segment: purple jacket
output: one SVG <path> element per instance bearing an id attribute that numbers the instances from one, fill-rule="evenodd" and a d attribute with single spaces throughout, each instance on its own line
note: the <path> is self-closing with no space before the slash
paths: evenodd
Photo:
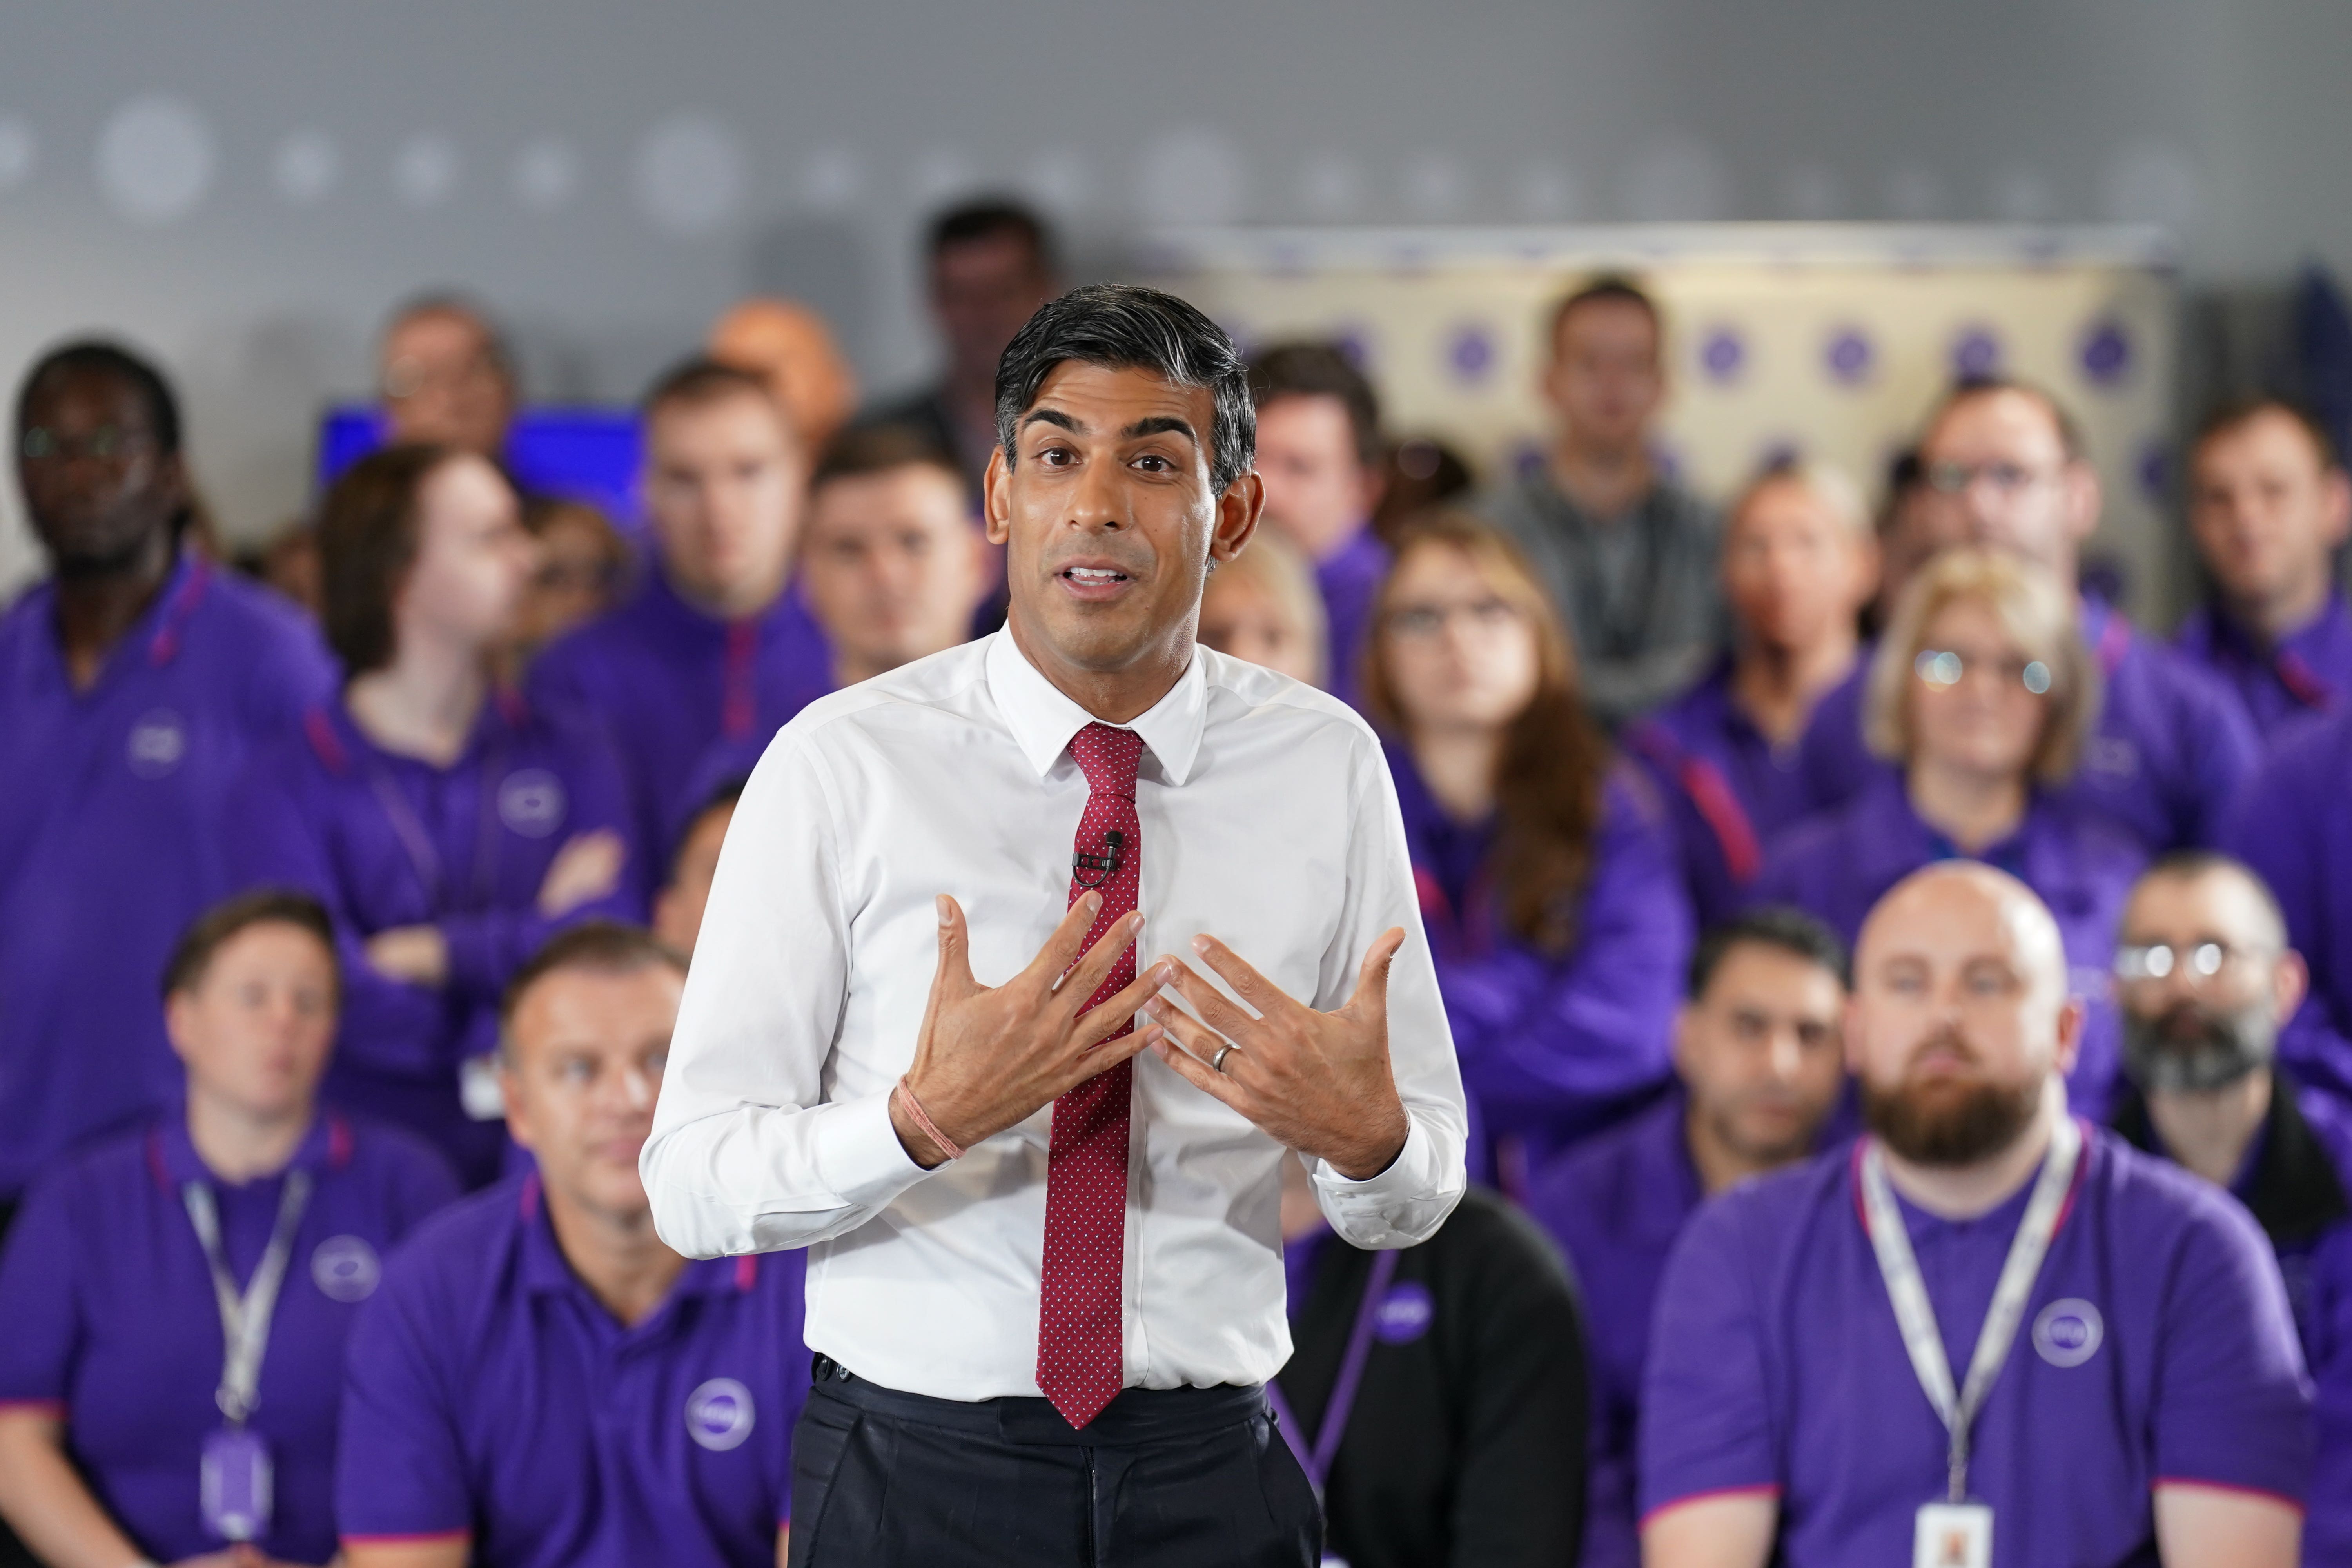
<path id="1" fill-rule="evenodd" d="M 722 742 L 764 742 L 810 701 L 832 689 L 831 651 L 794 586 L 759 616 L 728 623 L 688 605 L 667 583 L 656 563 L 628 601 L 550 646 L 532 664 L 528 690 L 540 705 L 601 716 L 619 755 L 635 813 L 635 838 L 647 848 L 641 868 L 647 891 L 658 881 L 683 823 L 699 802 L 688 798 L 705 756 Z"/>
<path id="2" fill-rule="evenodd" d="M 1360 707 L 1362 668 L 1371 628 L 1372 610 L 1391 562 L 1391 552 L 1367 526 L 1343 547 L 1315 565 L 1315 578 L 1325 605 L 1328 637 L 1328 689 L 1350 705 Z"/>
<path id="3" fill-rule="evenodd" d="M 1612 1121 L 1664 1082 L 1670 1074 L 1670 1032 L 1695 934 L 1659 802 L 1639 773 L 1620 767 L 1607 783 L 1589 879 L 1577 911 L 1575 945 L 1564 954 L 1551 955 L 1523 941 L 1501 922 L 1486 863 L 1493 823 L 1465 828 L 1448 818 L 1422 781 L 1405 747 L 1388 747 L 1437 973 L 1473 1113 L 1492 1142 L 1492 1173 L 1507 1190 L 1524 1192 L 1524 1172 L 1540 1167 L 1562 1146 Z"/>
<path id="4" fill-rule="evenodd" d="M 1603 1131 L 1565 1154 L 1538 1179 L 1526 1204 L 1531 1215 L 1558 1240 L 1572 1264 L 1586 1310 L 1588 1355 L 1593 1404 L 1582 1563 L 1585 1568 L 1639 1568 L 1637 1455 L 1639 1400 L 1657 1286 L 1674 1243 L 1704 1198 L 1701 1181 L 1689 1155 L 1685 1126 L 1688 1102 L 1680 1091 L 1669 1093 L 1632 1121 Z"/>
<path id="5" fill-rule="evenodd" d="M 2314 718 L 2280 738 L 2240 799 L 2223 836 L 2224 846 L 2264 877 L 2286 916 L 2290 939 L 2310 965 L 2311 993 L 2279 1040 L 2280 1060 L 2306 1086 L 2352 1106 L 2352 712 Z"/>
<path id="6" fill-rule="evenodd" d="M 2216 843 L 2227 808 L 2261 754 L 2261 743 L 2239 700 L 2222 682 L 2170 647 L 2136 632 L 2123 616 L 2087 597 L 2081 609 L 2083 630 L 2106 673 L 2105 699 L 2081 767 L 2064 794 L 2116 819 L 2140 837 L 2152 853 Z M 1823 698 L 1804 742 L 1803 765 L 1809 798 L 1816 809 L 1847 800 L 1871 777 L 1892 770 L 1864 750 L 1861 718 L 1867 659 L 1846 682 Z"/>
<path id="7" fill-rule="evenodd" d="M 2352 613 L 2340 592 L 2332 594 L 2324 611 L 2313 622 L 2271 647 L 2210 605 L 2193 610 L 2175 636 L 2175 645 L 2184 656 L 2213 673 L 2234 689 L 2265 740 L 2273 741 L 2298 721 L 2315 712 L 2339 710 L 2352 690 Z"/>
<path id="8" fill-rule="evenodd" d="M 13 1196 L 76 1139 L 156 1110 L 178 1098 L 183 1075 L 164 1037 L 157 989 L 169 953 L 187 923 L 234 887 L 222 840 L 222 819 L 250 753 L 332 689 L 334 666 L 314 630 L 285 602 L 192 555 L 184 556 L 150 610 L 124 635 L 88 691 L 71 689 L 57 636 L 54 588 L 34 586 L 0 617 L 0 1200 Z"/>
<path id="9" fill-rule="evenodd" d="M 2112 960 L 2123 905 L 2147 857 L 2137 839 L 2110 820 L 2082 806 L 2076 795 L 2035 795 L 2018 831 L 1974 858 L 2017 876 L 2051 908 L 2064 942 L 2072 987 L 2089 1004 L 2090 1016 L 2070 1087 L 2078 1110 L 2104 1117 L 2118 1068 L 2117 1018 L 2112 998 Z M 1914 811 L 1899 778 L 1888 772 L 1844 805 L 1790 829 L 1769 860 L 1753 890 L 1756 904 L 1792 904 L 1825 921 L 1851 946 L 1871 908 L 1900 879 L 1931 862 L 1965 857 Z"/>
<path id="10" fill-rule="evenodd" d="M 623 889 L 552 922 L 537 912 L 538 890 L 559 850 L 580 833 L 610 828 L 629 841 L 633 828 L 618 769 L 600 730 L 583 719 L 545 712 L 506 692 L 486 704 L 463 754 L 446 769 L 383 751 L 362 734 L 341 702 L 311 709 L 298 731 L 258 757 L 231 815 L 230 853 L 240 884 L 299 887 L 324 900 L 337 921 L 345 978 L 341 1028 L 326 1089 L 341 1104 L 416 1129 L 439 1146 L 471 1184 L 494 1175 L 502 1142 L 500 1124 L 467 1119 L 457 1098 L 458 1064 L 495 1049 L 498 1001 L 509 978 L 561 924 L 596 916 L 642 919 L 636 879 L 625 871 Z M 388 928 L 435 923 L 449 945 L 449 984 L 436 990 L 383 974 L 366 962 L 363 940 Z"/>
<path id="11" fill-rule="evenodd" d="M 1627 753 L 1652 773 L 1668 806 L 1687 883 L 1702 930 L 1731 918 L 1746 906 L 1748 889 L 1773 842 L 1811 808 L 1803 764 L 1805 739 L 1780 747 L 1763 734 L 1732 693 L 1733 660 L 1727 655 L 1705 679 L 1676 700 L 1628 726 L 1622 738 Z"/>

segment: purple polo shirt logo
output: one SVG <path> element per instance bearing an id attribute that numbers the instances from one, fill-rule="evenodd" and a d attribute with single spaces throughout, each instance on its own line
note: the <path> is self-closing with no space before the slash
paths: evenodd
<path id="1" fill-rule="evenodd" d="M 143 779 L 162 779 L 174 772 L 187 752 L 188 734 L 184 719 L 169 709 L 157 709 L 142 715 L 132 725 L 126 742 L 126 759 L 132 774 Z"/>
<path id="2" fill-rule="evenodd" d="M 2031 1335 L 2036 1352 L 2048 1364 L 2063 1369 L 2080 1366 L 2094 1357 L 2104 1339 L 2103 1318 L 2095 1305 L 2084 1299 L 2067 1298 L 2049 1303 L 2035 1319 Z"/>
<path id="3" fill-rule="evenodd" d="M 2113 736 L 2095 735 L 2090 740 L 2084 759 L 2086 767 L 2093 772 L 2125 779 L 2135 777 L 2139 772 L 2138 750 L 2129 740 Z"/>
<path id="4" fill-rule="evenodd" d="M 556 832 L 563 823 L 568 803 L 562 781 L 546 769 L 523 769 L 508 775 L 499 787 L 497 805 L 500 819 L 511 831 L 527 837 L 543 838 Z"/>
<path id="5" fill-rule="evenodd" d="M 732 1378 L 719 1377 L 705 1381 L 691 1393 L 684 1409 L 688 1433 L 699 1447 L 717 1453 L 730 1450 L 744 1443 L 753 1428 L 755 1412 L 751 1394 L 744 1384 Z"/>
<path id="6" fill-rule="evenodd" d="M 1412 1342 L 1427 1331 L 1433 1318 L 1433 1302 L 1428 1290 L 1422 1283 L 1408 1280 L 1394 1284 L 1381 1301 L 1374 1319 L 1374 1334 L 1381 1342 L 1393 1345 Z"/>
<path id="7" fill-rule="evenodd" d="M 373 1293 L 381 1279 L 381 1263 L 373 1247 L 364 1238 L 351 1235 L 340 1235 L 324 1239 L 313 1252 L 310 1266 L 311 1278 L 319 1289 L 331 1300 L 347 1304 L 362 1301 Z"/>

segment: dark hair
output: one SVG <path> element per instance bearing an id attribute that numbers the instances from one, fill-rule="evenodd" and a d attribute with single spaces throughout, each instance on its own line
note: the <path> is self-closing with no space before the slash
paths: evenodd
<path id="1" fill-rule="evenodd" d="M 678 834 L 677 847 L 672 852 L 669 868 L 669 880 L 675 884 L 687 844 L 702 824 L 719 811 L 732 809 L 738 805 L 748 784 L 748 776 L 739 775 L 729 778 L 707 794 L 686 818 Z"/>
<path id="2" fill-rule="evenodd" d="M 2263 394 L 2230 401 L 2212 410 L 2200 423 L 2190 447 L 2191 454 L 2200 451 L 2210 441 L 2266 414 L 2276 414 L 2290 419 L 2311 443 L 2324 470 L 2340 468 L 2343 463 L 2334 437 L 2314 411 L 2303 404 L 2277 395 Z"/>
<path id="3" fill-rule="evenodd" d="M 1628 275 L 1610 273 L 1592 278 L 1561 298 L 1549 313 L 1548 351 L 1557 353 L 1561 330 L 1571 313 L 1584 305 L 1600 302 L 1617 302 L 1633 305 L 1647 313 L 1654 328 L 1663 324 L 1662 313 L 1653 297 Z"/>
<path id="4" fill-rule="evenodd" d="M 2058 437 L 2064 458 L 2069 462 L 2085 461 L 2089 451 L 2081 426 L 2074 416 L 2051 390 L 2036 383 L 2006 374 L 1967 375 L 1954 382 L 1933 406 L 1921 426 L 1923 438 L 1950 410 L 1966 402 L 2011 392 L 2042 404 Z"/>
<path id="5" fill-rule="evenodd" d="M 20 383 L 15 411 L 16 428 L 20 438 L 28 425 L 31 402 L 45 383 L 54 378 L 76 374 L 100 376 L 128 384 L 141 400 L 158 451 L 168 458 L 178 455 L 182 449 L 183 424 L 178 400 L 163 375 L 146 357 L 118 342 L 85 338 L 52 347 L 36 362 Z"/>
<path id="6" fill-rule="evenodd" d="M 2238 876 L 2252 888 L 2283 942 L 2290 940 L 2288 923 L 2275 894 L 2264 878 L 2244 860 L 2221 851 L 2203 848 L 2185 848 L 2169 851 L 2155 858 L 2133 883 L 2133 890 L 2157 880 L 2192 880 L 2217 874 Z"/>
<path id="7" fill-rule="evenodd" d="M 995 405 L 998 437 L 1008 469 L 1013 466 L 1018 425 L 1054 367 L 1073 361 L 1108 369 L 1147 371 L 1180 386 L 1206 388 L 1213 395 L 1213 417 L 1208 438 L 1212 489 L 1221 495 L 1255 460 L 1255 423 L 1247 367 L 1225 331 L 1188 301 L 1160 290 L 1141 286 L 1105 283 L 1076 288 L 1043 306 L 1012 340 L 997 368 Z"/>
<path id="8" fill-rule="evenodd" d="M 320 621 L 326 638 L 351 678 L 389 666 L 398 650 L 393 605 L 419 549 L 420 492 L 434 471 L 462 454 L 448 446 L 419 443 L 386 447 L 360 459 L 337 480 L 322 501 L 317 531 L 320 584 Z"/>
<path id="9" fill-rule="evenodd" d="M 1348 414 L 1359 464 L 1367 469 L 1381 468 L 1385 453 L 1377 394 L 1369 380 L 1336 346 L 1323 342 L 1301 341 L 1275 344 L 1250 357 L 1250 383 L 1255 406 L 1261 411 L 1271 403 L 1288 396 L 1325 396 L 1337 399 Z"/>
<path id="10" fill-rule="evenodd" d="M 954 480 L 961 492 L 965 483 L 961 468 L 939 442 L 913 426 L 891 423 L 847 428 L 824 449 L 810 482 L 812 490 L 835 479 L 867 476 L 916 466 L 934 468 Z"/>
<path id="11" fill-rule="evenodd" d="M 627 974 L 646 968 L 667 966 L 683 977 L 688 968 L 687 960 L 645 928 L 598 918 L 565 929 L 546 942 L 511 977 L 503 992 L 499 1011 L 502 1050 L 506 1047 L 513 1017 L 529 992 L 545 978 L 561 972 L 583 971 L 610 975 Z"/>
<path id="12" fill-rule="evenodd" d="M 1843 987 L 1851 988 L 1850 955 L 1841 939 L 1822 922 L 1799 909 L 1768 905 L 1708 929 L 1702 936 L 1689 962 L 1685 980 L 1685 996 L 1693 1001 L 1703 997 L 1722 964 L 1735 950 L 1747 944 L 1772 948 L 1810 963 L 1832 973 Z"/>
<path id="13" fill-rule="evenodd" d="M 1526 618 L 1537 640 L 1538 674 L 1535 693 L 1507 730 L 1494 780 L 1497 830 L 1487 858 L 1507 924 L 1523 938 L 1551 953 L 1563 953 L 1575 944 L 1583 895 L 1592 875 L 1604 781 L 1612 761 L 1608 742 L 1581 703 L 1569 637 L 1537 574 L 1515 543 L 1489 525 L 1464 512 L 1439 510 L 1412 521 L 1399 539 L 1392 565 L 1376 600 L 1361 682 L 1367 711 L 1391 733 L 1404 734 L 1404 720 L 1384 658 L 1385 637 L 1398 571 L 1416 548 L 1447 548 L 1465 553 L 1489 580 L 1491 590 Z"/>
<path id="14" fill-rule="evenodd" d="M 176 942 L 163 973 L 161 987 L 164 998 L 199 989 L 218 951 L 246 931 L 267 923 L 295 926 L 315 938 L 325 950 L 338 989 L 341 984 L 340 956 L 331 919 L 320 900 L 306 892 L 283 888 L 262 888 L 243 892 L 211 906 L 188 925 Z"/>
<path id="15" fill-rule="evenodd" d="M 786 412 L 777 401 L 769 382 L 761 373 L 698 354 L 671 366 L 653 382 L 640 402 L 640 416 L 648 426 L 658 414 L 674 405 L 702 405 L 737 395 L 753 395 L 775 414 L 781 425 L 797 439 L 798 434 Z"/>
<path id="16" fill-rule="evenodd" d="M 1032 207 L 1008 197 L 990 196 L 962 203 L 940 212 L 930 220 L 927 238 L 927 254 L 934 260 L 950 247 L 1008 235 L 1027 245 L 1040 270 L 1049 274 L 1058 270 L 1057 248 L 1051 227 Z"/>

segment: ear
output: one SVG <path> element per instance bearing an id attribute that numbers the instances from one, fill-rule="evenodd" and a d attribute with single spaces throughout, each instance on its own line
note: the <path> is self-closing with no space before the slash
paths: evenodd
<path id="1" fill-rule="evenodd" d="M 2352 479 L 2343 468 L 2330 468 L 2322 477 L 2322 531 L 2325 541 L 2331 548 L 2341 546 L 2352 533 Z"/>
<path id="2" fill-rule="evenodd" d="M 517 1145 L 527 1150 L 536 1150 L 535 1133 L 531 1122 L 530 1100 L 520 1074 L 509 1058 L 501 1055 L 498 1070 L 508 1134 Z"/>
<path id="3" fill-rule="evenodd" d="M 2272 984 L 2273 1021 L 2283 1026 L 2294 1016 L 2309 991 L 2309 967 L 2302 953 L 2292 948 L 2285 948 L 2281 953 L 2275 964 Z"/>
<path id="4" fill-rule="evenodd" d="M 1874 533 L 1857 539 L 1853 543 L 1854 595 L 1853 607 L 1857 613 L 1876 596 L 1884 582 L 1885 553 L 1881 543 Z"/>
<path id="5" fill-rule="evenodd" d="M 174 992 L 165 999 L 164 1016 L 167 1036 L 173 1053 L 184 1064 L 189 1060 L 192 1049 L 194 999 L 184 992 Z"/>
<path id="6" fill-rule="evenodd" d="M 1005 545 L 1010 538 L 1010 467 L 1002 445 L 992 450 L 983 479 L 982 519 L 985 539 L 990 544 Z"/>
<path id="7" fill-rule="evenodd" d="M 1381 467 L 1360 467 L 1359 473 L 1359 509 L 1361 515 L 1368 520 L 1377 510 L 1388 490 L 1388 476 Z"/>
<path id="8" fill-rule="evenodd" d="M 1210 559 L 1213 563 L 1230 561 L 1244 548 L 1256 531 L 1262 517 L 1265 493 L 1261 477 L 1254 469 L 1239 475 L 1216 500 L 1215 517 L 1210 544 Z"/>
<path id="9" fill-rule="evenodd" d="M 2069 994 L 2060 1009 L 2053 1069 L 2062 1076 L 2070 1074 L 2077 1060 L 2084 1031 L 2087 1011 L 2081 998 Z"/>
<path id="10" fill-rule="evenodd" d="M 1678 1076 L 1687 1082 L 1689 1078 L 1688 1062 L 1693 1047 L 1690 1042 L 1693 1032 L 1693 1008 L 1687 1001 L 1677 1005 L 1674 1017 L 1671 1049 L 1672 1063 Z"/>
<path id="11" fill-rule="evenodd" d="M 2078 544 L 2090 537 L 2099 522 L 2103 502 L 2101 484 L 2095 468 L 2087 460 L 2075 460 L 2068 464 L 2062 474 L 2070 538 Z"/>
<path id="12" fill-rule="evenodd" d="M 1843 1057 L 1848 1075 L 1857 1079 L 1866 1077 L 1861 1049 L 1863 1032 L 1859 1025 L 1859 997 L 1850 992 L 1841 1009 L 1840 1034 Z"/>

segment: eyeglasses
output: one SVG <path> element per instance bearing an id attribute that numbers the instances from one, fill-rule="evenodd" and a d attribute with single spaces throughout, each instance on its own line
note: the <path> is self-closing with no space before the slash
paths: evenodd
<path id="1" fill-rule="evenodd" d="M 1519 610 L 1501 598 L 1491 597 L 1453 605 L 1410 605 L 1392 610 L 1385 617 L 1385 626 L 1393 636 L 1412 639 L 1432 639 L 1442 634 L 1454 616 L 1465 617 L 1476 631 L 1490 632 L 1518 621 Z"/>
<path id="2" fill-rule="evenodd" d="M 2266 954 L 2273 951 L 2266 948 L 2241 948 L 2219 942 L 2207 942 L 2187 946 L 2162 944 L 2131 944 L 2118 948 L 2113 968 L 2117 980 L 2128 983 L 2162 980 L 2178 973 L 2194 984 L 2212 979 L 2235 962 Z"/>
<path id="3" fill-rule="evenodd" d="M 1941 690 L 1957 685 L 1971 668 L 1989 669 L 2003 681 L 2021 685 L 2035 697 L 2049 694 L 2053 685 L 2052 670 L 2043 661 L 1965 656 L 1954 650 L 1922 649 L 1915 659 L 1915 673 L 1931 689 Z"/>
<path id="4" fill-rule="evenodd" d="M 29 426 L 22 435 L 19 451 L 27 461 L 68 461 L 79 456 L 107 462 L 122 461 L 152 441 L 152 437 L 145 431 L 108 424 L 100 426 L 84 436 L 78 437 L 42 426 Z"/>
<path id="5" fill-rule="evenodd" d="M 2034 486 L 2055 477 L 2055 471 L 2001 461 L 1973 465 L 1953 461 L 1928 464 L 1923 472 L 1929 489 L 1947 498 L 1965 495 L 1979 482 L 1989 484 L 1996 493 L 2005 498 L 2021 495 Z"/>

